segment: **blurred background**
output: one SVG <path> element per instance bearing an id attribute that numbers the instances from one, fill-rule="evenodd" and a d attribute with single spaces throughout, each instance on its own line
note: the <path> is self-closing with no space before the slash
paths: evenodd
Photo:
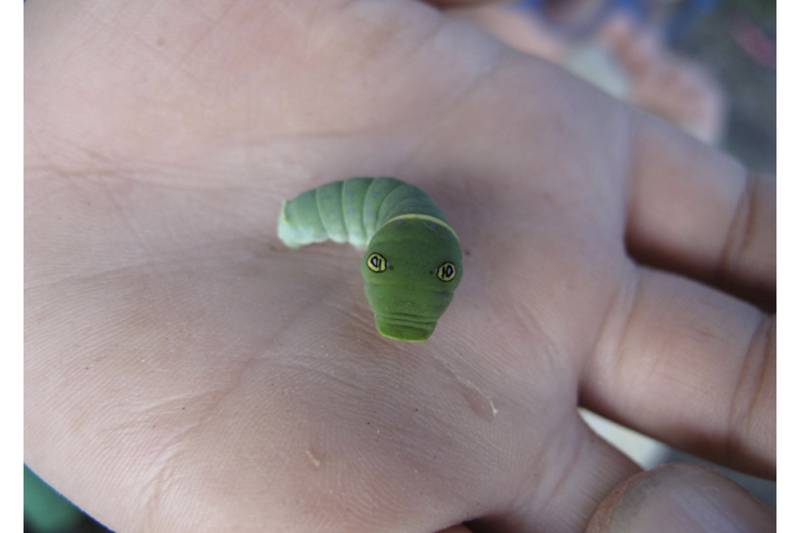
<path id="1" fill-rule="evenodd" d="M 456 15 L 477 25 L 520 50 L 553 61 L 618 98 L 673 123 L 704 142 L 721 147 L 747 164 L 753 171 L 774 174 L 776 135 L 776 12 L 774 0 L 519 0 L 457 11 Z M 702 461 L 585 411 L 583 415 L 596 430 L 646 469 L 670 461 L 701 462 L 727 475 L 774 508 L 776 483 L 745 475 Z M 78 510 L 26 467 L 24 471 L 25 531 L 33 533 L 109 531 Z"/>
<path id="2" fill-rule="evenodd" d="M 739 158 L 755 171 L 775 174 L 776 132 L 776 93 L 775 0 L 726 0 L 675 43 L 675 51 L 698 61 L 717 77 L 728 101 L 727 125 L 721 139 L 722 147 Z"/>

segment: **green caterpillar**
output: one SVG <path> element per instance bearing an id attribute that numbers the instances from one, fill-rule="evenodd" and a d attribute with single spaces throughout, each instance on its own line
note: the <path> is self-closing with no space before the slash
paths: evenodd
<path id="1" fill-rule="evenodd" d="M 405 341 L 425 341 L 433 332 L 437 322 L 448 306 L 462 275 L 462 258 L 458 238 L 440 210 L 423 190 L 394 178 L 383 177 L 375 178 L 359 177 L 330 183 L 305 192 L 293 199 L 283 203 L 278 224 L 278 236 L 288 246 L 293 248 L 329 240 L 341 243 L 349 243 L 360 249 L 366 248 L 361 267 L 367 299 L 375 315 L 375 324 L 379 333 L 388 338 Z"/>

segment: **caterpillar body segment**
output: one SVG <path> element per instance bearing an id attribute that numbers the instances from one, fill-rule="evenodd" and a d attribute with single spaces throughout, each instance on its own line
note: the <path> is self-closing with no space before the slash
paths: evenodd
<path id="1" fill-rule="evenodd" d="M 336 181 L 305 192 L 283 204 L 277 234 L 287 246 L 294 248 L 329 240 L 339 243 L 348 243 L 360 249 L 364 248 L 379 227 L 394 217 L 409 214 L 425 214 L 446 223 L 444 215 L 427 195 L 420 189 L 394 178 L 383 177 L 379 178 L 357 177 L 342 181 Z"/>

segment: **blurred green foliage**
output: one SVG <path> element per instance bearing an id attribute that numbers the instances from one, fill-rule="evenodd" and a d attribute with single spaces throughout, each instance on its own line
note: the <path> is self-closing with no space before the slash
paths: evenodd
<path id="1" fill-rule="evenodd" d="M 759 19 L 774 19 L 776 12 L 776 5 L 774 0 L 728 0 L 723 3 L 729 3 L 732 8 L 746 12 L 753 17 Z"/>
<path id="2" fill-rule="evenodd" d="M 24 515 L 26 524 L 38 532 L 47 533 L 71 530 L 83 520 L 82 512 L 35 474 L 26 466 L 24 470 Z"/>

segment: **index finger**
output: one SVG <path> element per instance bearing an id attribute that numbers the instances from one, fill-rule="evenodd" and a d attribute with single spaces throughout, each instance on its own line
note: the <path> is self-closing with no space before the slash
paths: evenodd
<path id="1" fill-rule="evenodd" d="M 640 114 L 634 122 L 627 232 L 628 243 L 635 256 L 651 264 L 668 268 L 714 284 L 742 296 L 758 301 L 768 308 L 774 308 L 775 268 L 775 178 L 749 173 L 740 162 L 684 134 L 653 117 Z"/>

